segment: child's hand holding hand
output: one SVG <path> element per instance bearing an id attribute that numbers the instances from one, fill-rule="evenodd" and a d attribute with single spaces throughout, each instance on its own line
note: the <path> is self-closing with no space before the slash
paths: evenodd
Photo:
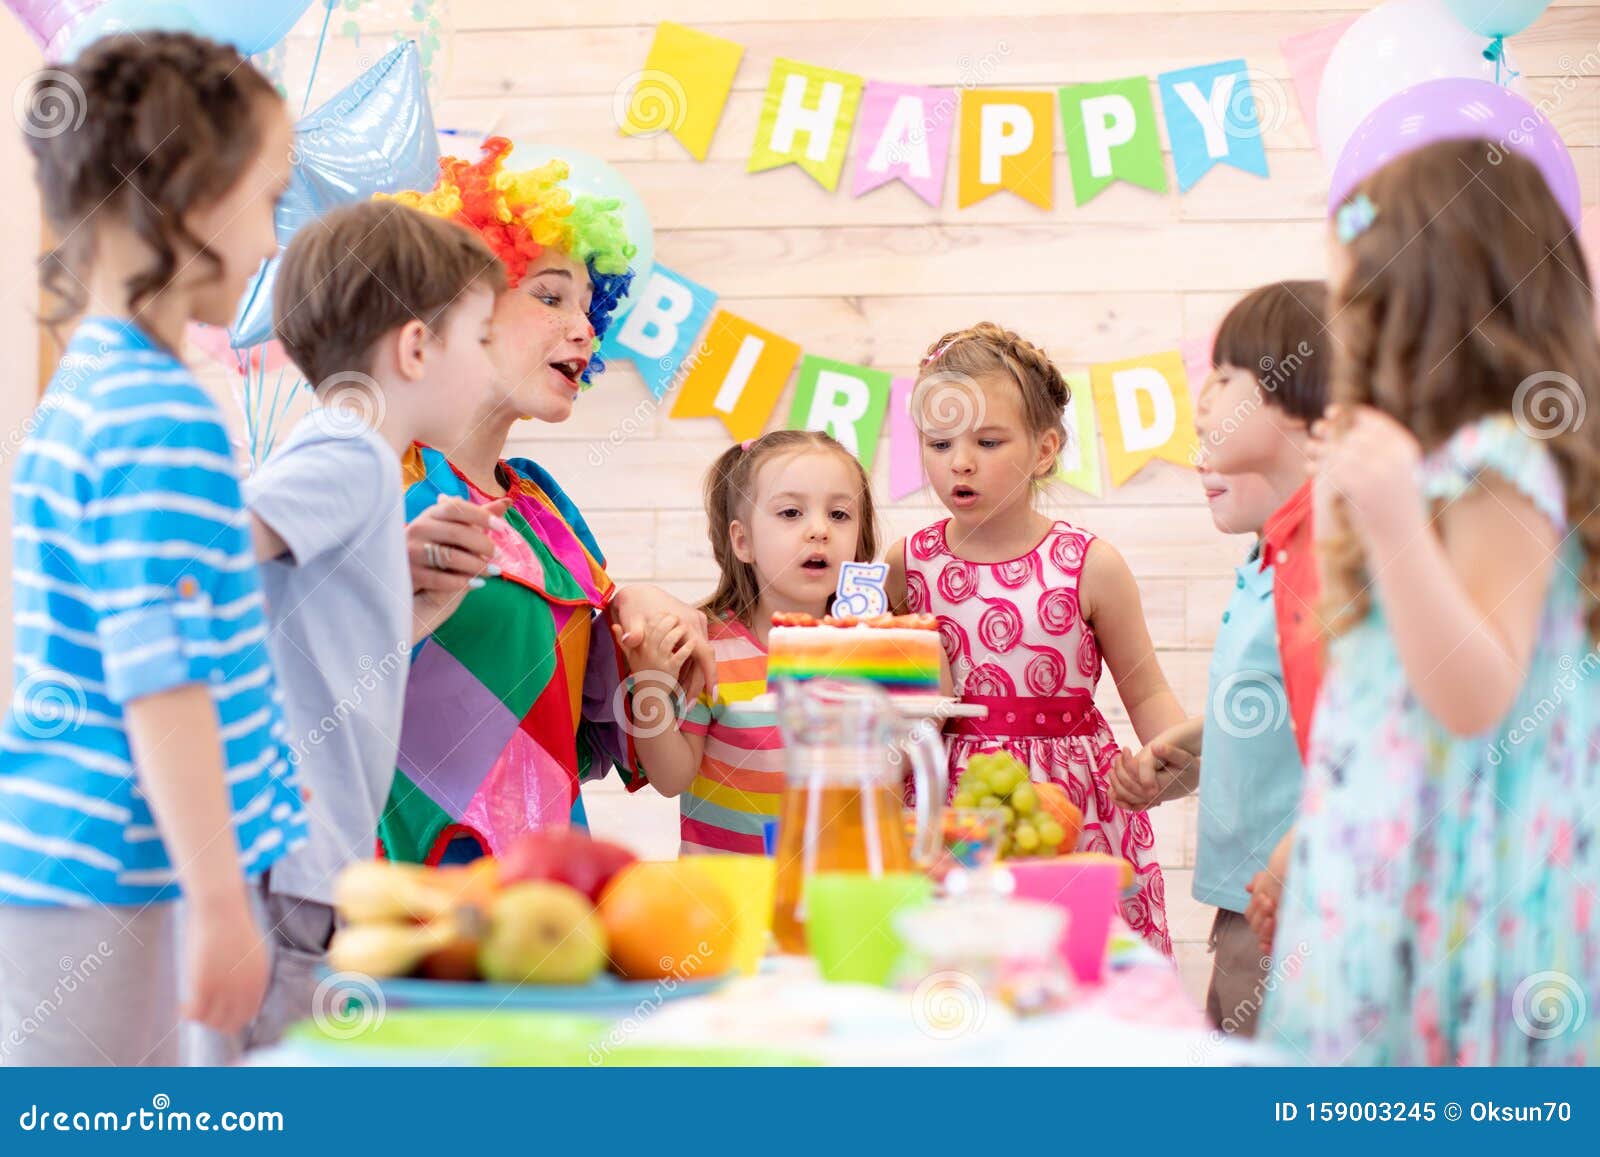
<path id="1" fill-rule="evenodd" d="M 468 591 L 483 586 L 483 575 L 498 576 L 500 569 L 493 561 L 496 546 L 489 532 L 491 520 L 502 517 L 511 504 L 508 498 L 481 506 L 453 496 L 443 496 L 407 525 L 407 545 L 414 595 L 414 642 L 432 633 L 453 613 Z"/>
<path id="2" fill-rule="evenodd" d="M 1405 426 L 1380 410 L 1368 406 L 1346 407 L 1330 406 L 1326 418 L 1313 424 L 1308 450 L 1314 470 L 1317 514 L 1327 512 L 1335 498 L 1342 498 L 1351 509 L 1351 525 L 1366 543 L 1405 543 L 1426 525 L 1427 515 L 1416 471 L 1422 456 L 1419 442 Z"/>
<path id="3" fill-rule="evenodd" d="M 1288 869 L 1293 834 L 1292 829 L 1278 844 L 1269 858 L 1266 869 L 1257 873 L 1246 887 L 1251 896 L 1245 914 L 1251 928 L 1258 936 L 1263 956 L 1272 956 L 1277 919 Z"/>
<path id="4" fill-rule="evenodd" d="M 1124 749 L 1118 753 L 1110 777 L 1113 802 L 1128 810 L 1139 811 L 1148 809 L 1184 793 L 1182 789 L 1184 782 L 1198 771 L 1200 759 L 1189 751 L 1163 738 L 1157 738 L 1136 754 Z"/>

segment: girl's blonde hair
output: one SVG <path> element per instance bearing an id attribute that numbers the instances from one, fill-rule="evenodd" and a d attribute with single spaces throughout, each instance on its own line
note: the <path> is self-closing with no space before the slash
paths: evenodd
<path id="1" fill-rule="evenodd" d="M 716 460 L 706 478 L 705 491 L 709 541 L 721 575 L 716 590 L 699 608 L 713 619 L 735 618 L 748 627 L 759 603 L 761 588 L 754 566 L 737 558 L 732 549 L 730 525 L 736 520 L 748 522 L 753 506 L 756 480 L 762 467 L 777 458 L 810 452 L 834 453 L 850 464 L 858 481 L 859 529 L 855 561 L 864 562 L 874 560 L 878 546 L 877 518 L 868 477 L 857 458 L 832 436 L 822 432 L 795 430 L 774 431 L 755 440 L 730 447 Z"/>
<path id="2" fill-rule="evenodd" d="M 1333 340 L 1330 400 L 1344 405 L 1371 404 L 1406 425 L 1427 453 L 1441 446 L 1456 430 L 1490 414 L 1508 414 L 1543 440 L 1553 454 L 1565 486 L 1568 518 L 1583 548 L 1582 582 L 1591 592 L 1600 587 L 1600 422 L 1583 414 L 1600 411 L 1600 338 L 1596 332 L 1592 286 L 1575 232 L 1534 164 L 1483 139 L 1438 142 L 1404 156 L 1375 173 L 1352 194 L 1357 220 L 1344 250 L 1351 265 L 1330 298 L 1330 330 Z M 1334 509 L 1335 534 L 1325 548 L 1327 583 L 1324 620 L 1336 635 L 1365 619 L 1370 603 L 1363 555 L 1340 502 Z M 1554 424 L 1536 385 L 1556 382 L 1567 388 Z M 1600 602 L 1589 611 L 1589 630 L 1600 639 Z"/>
<path id="3" fill-rule="evenodd" d="M 942 427 L 953 425 L 968 430 L 982 426 L 981 395 L 972 390 L 971 379 L 1001 372 L 1017 384 L 1022 398 L 1024 416 L 1030 435 L 1037 440 L 1053 429 L 1064 447 L 1067 437 L 1063 416 L 1072 394 L 1063 375 L 1042 349 L 1016 334 L 993 323 L 985 322 L 944 335 L 931 345 L 921 363 L 912 397 L 913 417 L 930 414 Z M 1053 476 L 1059 463 L 1059 449 L 1044 477 Z"/>

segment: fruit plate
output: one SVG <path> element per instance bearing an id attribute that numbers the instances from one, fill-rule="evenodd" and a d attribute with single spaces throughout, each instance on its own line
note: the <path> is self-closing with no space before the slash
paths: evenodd
<path id="1" fill-rule="evenodd" d="M 442 981 L 413 978 L 385 979 L 375 982 L 386 1008 L 412 1008 L 498 1010 L 548 1010 L 604 1016 L 626 1016 L 642 1007 L 652 1008 L 664 1002 L 714 992 L 732 977 L 695 980 L 626 981 L 604 972 L 586 985 L 501 984 L 476 981 Z"/>

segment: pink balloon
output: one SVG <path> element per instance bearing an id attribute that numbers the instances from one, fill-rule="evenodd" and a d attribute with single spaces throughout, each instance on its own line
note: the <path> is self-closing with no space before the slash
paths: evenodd
<path id="1" fill-rule="evenodd" d="M 1566 145 L 1551 123 L 1521 96 L 1486 80 L 1449 77 L 1416 85 L 1390 98 L 1363 121 L 1340 154 L 1330 181 L 1329 214 L 1335 212 L 1357 185 L 1394 159 L 1429 144 L 1445 140 L 1486 138 L 1499 153 L 1518 153 L 1538 166 L 1553 195 L 1575 228 L 1581 221 L 1581 194 L 1575 166 Z"/>
<path id="2" fill-rule="evenodd" d="M 104 0 L 5 0 L 5 5 L 33 36 L 50 59 L 56 59 L 82 18 L 101 6 Z"/>

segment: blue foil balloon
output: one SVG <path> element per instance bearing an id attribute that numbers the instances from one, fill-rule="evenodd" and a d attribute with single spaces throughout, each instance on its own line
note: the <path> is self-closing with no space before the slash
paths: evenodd
<path id="1" fill-rule="evenodd" d="M 337 206 L 370 199 L 376 193 L 430 187 L 437 177 L 439 156 L 438 143 L 415 43 L 406 41 L 296 125 L 291 182 L 277 211 L 276 228 L 280 251 L 301 227 Z M 232 347 L 238 349 L 254 346 L 272 338 L 272 289 L 279 258 L 266 262 L 247 292 L 229 333 Z"/>

